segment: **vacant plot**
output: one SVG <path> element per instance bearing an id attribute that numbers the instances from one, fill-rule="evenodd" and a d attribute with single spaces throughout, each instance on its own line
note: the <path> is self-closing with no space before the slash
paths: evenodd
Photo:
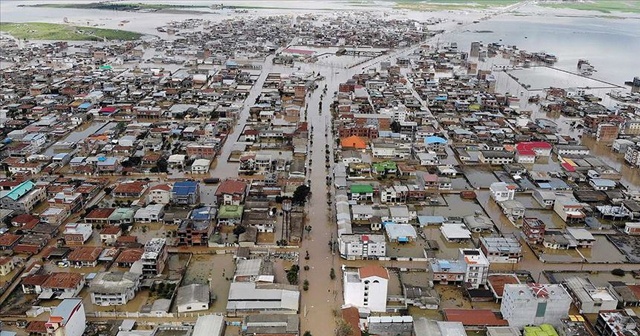
<path id="1" fill-rule="evenodd" d="M 87 27 L 74 26 L 70 25 L 46 23 L 30 22 L 25 23 L 0 23 L 0 31 L 6 32 L 19 39 L 36 40 L 52 40 L 75 41 L 92 41 L 113 40 L 135 40 L 141 37 L 142 34 L 128 31 Z"/>
<path id="2" fill-rule="evenodd" d="M 640 2 L 633 0 L 592 0 L 594 1 L 576 2 L 568 2 L 556 3 L 540 4 L 545 7 L 569 9 L 592 11 L 597 11 L 605 13 L 617 12 L 634 13 L 640 13 Z"/>

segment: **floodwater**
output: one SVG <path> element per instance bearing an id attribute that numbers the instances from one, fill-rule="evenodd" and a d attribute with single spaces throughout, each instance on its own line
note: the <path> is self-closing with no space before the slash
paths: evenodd
<path id="1" fill-rule="evenodd" d="M 59 142 L 73 142 L 75 143 L 89 136 L 98 132 L 103 132 L 113 128 L 118 124 L 115 122 L 92 122 L 90 123 L 84 123 L 67 135 L 59 140 Z M 52 146 L 45 151 L 45 155 L 54 155 L 54 147 Z"/>

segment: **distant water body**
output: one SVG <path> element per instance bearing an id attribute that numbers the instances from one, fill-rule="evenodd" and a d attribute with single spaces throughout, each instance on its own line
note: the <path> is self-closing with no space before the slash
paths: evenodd
<path id="1" fill-rule="evenodd" d="M 471 41 L 494 42 L 517 46 L 528 51 L 544 51 L 558 56 L 557 67 L 574 72 L 578 59 L 587 59 L 598 70 L 592 77 L 620 85 L 640 74 L 640 16 L 628 14 L 624 18 L 600 17 L 599 13 L 575 11 L 561 11 L 526 5 L 515 13 L 502 14 L 491 19 L 457 29 L 455 23 L 446 26 L 455 30 L 440 37 L 440 42 L 458 42 L 460 50 L 468 50 Z M 155 27 L 167 22 L 195 17 L 216 21 L 238 16 L 290 14 L 302 14 L 317 11 L 328 13 L 327 9 L 339 11 L 376 11 L 392 17 L 425 20 L 436 17 L 469 23 L 484 16 L 482 11 L 451 12 L 417 12 L 397 11 L 392 9 L 393 3 L 388 1 L 376 1 L 374 6 L 366 6 L 350 1 L 303 1 L 291 0 L 269 1 L 265 0 L 251 1 L 242 0 L 226 1 L 185 1 L 180 4 L 209 6 L 218 3 L 241 6 L 268 6 L 274 8 L 268 9 L 250 10 L 248 14 L 239 14 L 232 11 L 225 11 L 214 14 L 141 13 L 133 12 L 116 12 L 101 10 L 40 8 L 17 6 L 41 3 L 86 3 L 95 1 L 60 0 L 52 1 L 25 1 L 1 0 L 0 5 L 0 21 L 5 22 L 23 22 L 32 21 L 62 23 L 65 18 L 76 25 L 95 25 L 107 28 L 117 28 L 158 35 Z M 143 1 L 137 0 L 133 2 L 176 4 L 176 1 Z M 121 20 L 129 20 L 127 24 L 119 26 Z"/>

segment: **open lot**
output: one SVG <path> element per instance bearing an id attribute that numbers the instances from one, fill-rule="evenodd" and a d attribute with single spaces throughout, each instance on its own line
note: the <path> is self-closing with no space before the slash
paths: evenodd
<path id="1" fill-rule="evenodd" d="M 593 247 L 588 249 L 579 249 L 580 253 L 586 258 L 588 262 L 601 263 L 621 263 L 626 261 L 626 257 L 607 239 L 605 235 L 593 235 L 596 241 Z"/>
<path id="2" fill-rule="evenodd" d="M 229 254 L 219 255 L 210 255 L 194 255 L 191 260 L 184 277 L 182 285 L 194 284 L 210 284 L 212 295 L 217 298 L 210 307 L 209 312 L 222 312 L 226 311 L 226 306 L 229 290 L 229 286 L 235 270 L 233 255 Z"/>
<path id="3" fill-rule="evenodd" d="M 73 26 L 60 24 L 34 22 L 22 23 L 7 23 L 0 23 L 0 31 L 6 32 L 19 39 L 78 41 L 102 41 L 103 39 L 112 40 L 134 40 L 139 38 L 143 35 L 133 32 L 120 30 Z"/>
<path id="4" fill-rule="evenodd" d="M 620 235 L 607 235 L 608 239 L 612 242 L 615 247 L 625 255 L 630 262 L 636 263 L 640 262 L 640 237 L 636 236 Z"/>

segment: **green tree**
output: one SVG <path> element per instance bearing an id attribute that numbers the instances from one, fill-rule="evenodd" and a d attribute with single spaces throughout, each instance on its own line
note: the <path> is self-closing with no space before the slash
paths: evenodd
<path id="1" fill-rule="evenodd" d="M 396 133 L 399 133 L 401 129 L 401 126 L 399 122 L 395 121 L 393 121 L 390 125 L 391 130 Z"/>
<path id="2" fill-rule="evenodd" d="M 336 277 L 335 269 L 333 268 L 331 268 L 330 273 L 330 277 L 333 281 Z"/>
<path id="3" fill-rule="evenodd" d="M 294 204 L 299 205 L 304 205 L 310 192 L 310 187 L 306 185 L 302 185 L 297 187 L 293 194 L 292 201 Z"/>
<path id="4" fill-rule="evenodd" d="M 304 331 L 306 332 L 302 335 L 305 336 L 312 336 L 311 332 L 309 331 Z"/>
<path id="5" fill-rule="evenodd" d="M 309 281 L 305 279 L 303 283 L 303 289 L 304 291 L 308 291 L 309 287 Z"/>
<path id="6" fill-rule="evenodd" d="M 233 234 L 237 236 L 238 238 L 242 233 L 246 232 L 246 228 L 244 226 L 240 225 L 236 226 L 235 226 L 233 230 Z"/>

